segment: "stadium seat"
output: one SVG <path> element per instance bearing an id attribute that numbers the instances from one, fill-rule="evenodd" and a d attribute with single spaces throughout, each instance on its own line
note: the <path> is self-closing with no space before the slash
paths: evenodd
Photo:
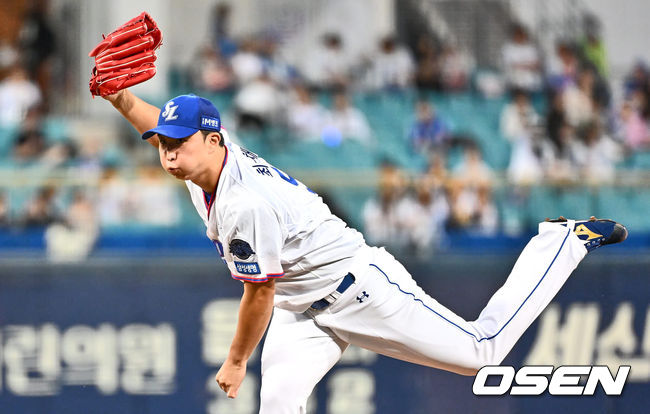
<path id="1" fill-rule="evenodd" d="M 631 168 L 636 169 L 642 169 L 646 170 L 650 169 L 650 151 L 640 151 L 633 153 L 630 157 L 629 164 Z"/>
<path id="2" fill-rule="evenodd" d="M 18 131 L 18 125 L 0 125 L 0 160 L 11 156 L 11 154 L 15 138 Z"/>

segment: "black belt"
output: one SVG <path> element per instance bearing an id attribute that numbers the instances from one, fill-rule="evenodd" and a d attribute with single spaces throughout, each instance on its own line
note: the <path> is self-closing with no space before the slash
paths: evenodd
<path id="1" fill-rule="evenodd" d="M 311 309 L 320 310 L 324 309 L 334 302 L 340 295 L 344 292 L 355 282 L 355 278 L 353 274 L 348 273 L 343 279 L 337 288 L 336 287 L 336 292 L 338 292 L 338 295 L 331 294 L 326 297 L 315 302 L 311 305 Z"/>

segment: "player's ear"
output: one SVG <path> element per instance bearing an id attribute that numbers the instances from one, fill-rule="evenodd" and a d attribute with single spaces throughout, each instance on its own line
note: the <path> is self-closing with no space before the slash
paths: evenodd
<path id="1" fill-rule="evenodd" d="M 205 137 L 205 141 L 212 146 L 223 146 L 223 138 L 220 133 L 216 132 L 209 132 Z"/>
<path id="2" fill-rule="evenodd" d="M 224 140 L 223 135 L 217 132 L 215 132 L 214 135 L 215 135 L 217 140 L 217 144 L 222 147 L 224 146 Z"/>

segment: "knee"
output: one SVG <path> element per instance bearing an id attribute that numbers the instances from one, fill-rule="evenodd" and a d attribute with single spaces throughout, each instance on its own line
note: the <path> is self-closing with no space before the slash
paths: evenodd
<path id="1" fill-rule="evenodd" d="M 501 364 L 504 360 L 505 356 L 500 355 L 494 351 L 491 347 L 486 347 L 478 350 L 478 351 L 469 363 L 458 371 L 459 374 L 464 375 L 471 376 L 475 376 L 478 371 L 485 366 L 497 366 Z"/>
<path id="2" fill-rule="evenodd" d="M 476 363 L 469 367 L 463 367 L 456 371 L 459 374 L 467 376 L 476 376 L 481 369 L 486 366 L 498 366 L 502 363 L 502 358 L 497 360 L 488 360 Z"/>

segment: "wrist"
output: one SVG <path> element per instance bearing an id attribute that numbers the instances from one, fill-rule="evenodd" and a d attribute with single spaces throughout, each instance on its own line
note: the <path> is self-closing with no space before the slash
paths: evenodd
<path id="1" fill-rule="evenodd" d="M 231 365 L 235 366 L 240 367 L 246 366 L 247 362 L 247 358 L 246 358 L 239 356 L 232 355 L 228 355 L 226 362 Z"/>
<path id="2" fill-rule="evenodd" d="M 128 103 L 127 90 L 123 89 L 112 95 L 107 96 L 106 99 L 110 101 L 113 106 L 120 111 L 127 111 L 130 105 Z"/>

